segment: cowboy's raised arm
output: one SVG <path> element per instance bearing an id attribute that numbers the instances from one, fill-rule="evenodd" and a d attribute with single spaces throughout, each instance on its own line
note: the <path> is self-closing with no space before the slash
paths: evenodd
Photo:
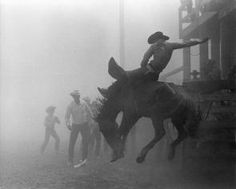
<path id="1" fill-rule="evenodd" d="M 182 43 L 170 43 L 172 48 L 175 49 L 179 49 L 193 46 L 204 43 L 209 40 L 209 38 L 205 38 L 202 40 L 196 41 L 198 40 L 194 41 L 190 41 Z"/>
<path id="2" fill-rule="evenodd" d="M 144 67 L 148 64 L 149 60 L 152 55 L 152 48 L 150 47 L 146 52 L 144 55 L 144 56 L 141 62 L 141 67 Z"/>

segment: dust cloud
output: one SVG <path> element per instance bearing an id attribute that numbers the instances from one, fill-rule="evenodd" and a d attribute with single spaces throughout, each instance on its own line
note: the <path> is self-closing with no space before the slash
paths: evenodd
<path id="1" fill-rule="evenodd" d="M 81 93 L 82 97 L 89 96 L 92 100 L 99 96 L 97 86 L 106 87 L 113 82 L 107 71 L 107 64 L 110 57 L 114 57 L 119 63 L 119 0 L 104 0 L 100 1 L 94 0 L 50 0 L 24 0 L 20 1 L 14 0 L 2 0 L 0 21 L 1 27 L 1 130 L 1 162 L 1 180 L 0 188 L 72 188 L 78 184 L 86 188 L 111 188 L 117 184 L 121 188 L 152 188 L 151 182 L 155 180 L 164 186 L 168 183 L 166 175 L 170 176 L 168 172 L 161 176 L 164 166 L 160 167 L 159 172 L 154 174 L 152 165 L 148 164 L 147 168 L 127 163 L 125 159 L 112 167 L 108 164 L 110 153 L 104 155 L 101 161 L 91 162 L 87 169 L 83 167 L 82 172 L 74 170 L 69 170 L 66 166 L 69 132 L 65 126 L 64 118 L 67 105 L 72 101 L 70 93 L 77 88 Z M 178 8 L 180 4 L 178 0 L 125 0 L 124 8 L 125 40 L 125 68 L 130 70 L 138 67 L 145 51 L 148 47 L 147 38 L 150 34 L 156 31 L 161 31 L 170 36 L 171 41 L 179 41 L 178 34 Z M 51 105 L 57 106 L 55 113 L 59 118 L 62 124 L 56 125 L 56 129 L 61 139 L 61 154 L 54 155 L 53 142 L 52 138 L 44 156 L 40 156 L 40 146 L 44 138 L 44 129 L 43 122 L 46 115 L 45 109 Z M 138 133 L 135 139 L 129 138 L 129 145 L 136 141 L 137 149 L 126 148 L 133 163 L 138 152 L 150 139 L 154 134 L 149 120 L 141 120 L 138 124 L 137 129 Z M 180 66 L 182 61 L 182 51 L 174 53 L 170 63 L 164 73 Z M 149 159 L 154 161 L 158 156 L 157 152 L 152 152 Z M 171 78 L 180 83 L 182 78 Z M 166 159 L 165 155 L 159 159 Z M 176 179 L 174 174 L 170 177 Z M 159 176 L 157 181 L 155 175 Z"/>

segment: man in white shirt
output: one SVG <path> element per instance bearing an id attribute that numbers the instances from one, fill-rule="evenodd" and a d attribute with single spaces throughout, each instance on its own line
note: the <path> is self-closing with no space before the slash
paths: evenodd
<path id="1" fill-rule="evenodd" d="M 85 164 L 87 160 L 88 152 L 88 145 L 89 133 L 90 133 L 88 124 L 90 117 L 89 113 L 88 106 L 80 101 L 80 94 L 78 90 L 74 90 L 70 95 L 73 97 L 73 100 L 68 106 L 65 117 L 65 120 L 67 128 L 71 131 L 69 145 L 69 156 L 68 161 L 69 165 L 73 165 L 74 148 L 79 132 L 80 132 L 82 139 L 82 157 L 81 164 Z"/>

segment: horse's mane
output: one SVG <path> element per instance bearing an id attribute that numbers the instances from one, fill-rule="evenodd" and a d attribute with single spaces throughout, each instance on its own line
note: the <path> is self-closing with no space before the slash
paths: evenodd
<path id="1" fill-rule="evenodd" d="M 98 111 L 98 116 L 97 114 L 96 120 L 98 120 L 102 118 L 108 114 L 109 114 L 111 110 L 110 107 L 112 107 L 111 105 L 114 101 L 115 97 L 116 99 L 118 95 L 117 91 L 120 91 L 124 86 L 124 82 L 122 81 L 117 81 L 115 82 L 114 82 L 108 87 L 109 95 L 110 93 L 109 98 L 106 98 L 100 99 L 100 107 Z"/>
<path id="2" fill-rule="evenodd" d="M 98 113 L 97 114 L 95 118 L 96 121 L 100 120 L 104 115 L 105 113 L 106 115 L 106 111 L 107 111 L 105 107 L 106 107 L 106 104 L 110 103 L 108 102 L 109 100 L 104 98 L 103 99 L 99 99 L 100 105 L 97 110 Z"/>

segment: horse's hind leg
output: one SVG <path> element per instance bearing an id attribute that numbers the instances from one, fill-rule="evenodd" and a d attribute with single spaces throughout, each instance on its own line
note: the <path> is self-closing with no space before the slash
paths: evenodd
<path id="1" fill-rule="evenodd" d="M 183 125 L 185 124 L 183 123 L 178 122 L 180 121 L 172 120 L 172 122 L 175 126 L 178 132 L 178 136 L 170 145 L 170 151 L 169 149 L 168 159 L 171 160 L 174 158 L 175 154 L 175 150 L 177 145 L 187 137 L 187 133 L 184 128 Z"/>
<path id="2" fill-rule="evenodd" d="M 163 125 L 163 120 L 159 120 L 155 118 L 152 119 L 154 129 L 154 133 L 155 135 L 153 139 L 142 149 L 140 154 L 139 155 L 136 160 L 137 163 L 142 163 L 145 159 L 146 156 L 149 151 L 150 150 L 154 147 L 157 142 L 164 136 L 165 132 Z"/>

